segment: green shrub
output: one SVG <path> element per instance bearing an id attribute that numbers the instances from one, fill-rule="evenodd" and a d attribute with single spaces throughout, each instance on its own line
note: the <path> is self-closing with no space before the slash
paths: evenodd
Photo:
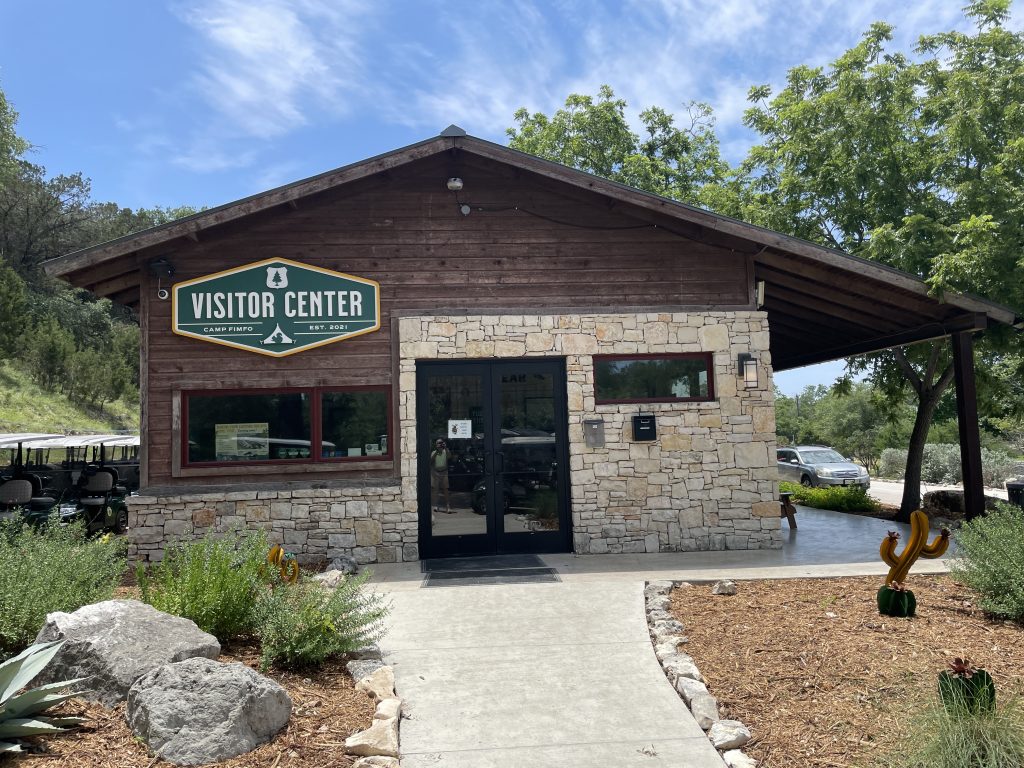
<path id="1" fill-rule="evenodd" d="M 44 624 L 46 614 L 57 611 L 70 612 L 89 604 L 111 598 L 127 567 L 125 539 L 107 535 L 89 540 L 81 524 L 62 526 L 54 522 L 37 530 L 21 523 L 10 522 L 0 526 L 0 658 L 5 658 L 31 644 Z"/>
<path id="2" fill-rule="evenodd" d="M 798 504 L 815 508 L 847 512 L 861 511 L 866 512 L 878 512 L 881 508 L 880 503 L 870 497 L 864 489 L 858 486 L 829 486 L 818 488 L 809 488 L 796 483 L 780 482 L 780 492 L 793 493 L 793 501 Z"/>
<path id="3" fill-rule="evenodd" d="M 1024 622 L 1024 509 L 1001 502 L 996 509 L 983 516 L 965 523 L 953 536 L 958 549 L 956 557 L 951 563 L 951 572 L 956 580 L 980 593 L 979 605 L 983 610 L 1000 617 Z"/>
<path id="4" fill-rule="evenodd" d="M 881 763 L 889 768 L 1019 768 L 1024 765 L 1024 712 L 1020 696 L 1010 696 L 1005 704 L 989 711 L 977 708 L 955 707 L 949 710 L 939 702 L 927 707 L 912 721 L 908 729 L 904 746 Z"/>
<path id="5" fill-rule="evenodd" d="M 923 482 L 937 484 L 959 484 L 962 480 L 962 470 L 960 448 L 959 444 L 926 444 L 923 455 L 921 478 Z M 1002 487 L 1006 479 L 1013 477 L 1020 462 L 1004 452 L 982 448 L 983 483 L 988 487 Z M 908 451 L 904 449 L 887 448 L 882 453 L 878 472 L 881 477 L 900 480 L 904 478 Z"/>
<path id="6" fill-rule="evenodd" d="M 219 535 L 209 534 L 201 539 L 176 544 L 167 548 L 163 560 L 148 571 L 140 563 L 137 569 L 138 581 L 143 600 L 159 610 L 192 620 L 203 630 L 212 634 L 222 642 L 252 634 L 255 628 L 256 616 L 255 606 L 267 589 L 271 574 L 266 561 L 269 546 L 265 532 L 257 530 L 243 534 L 235 532 Z"/>
<path id="7" fill-rule="evenodd" d="M 330 656 L 355 650 L 377 640 L 382 633 L 382 620 L 387 611 L 379 596 L 366 592 L 363 588 L 366 579 L 366 575 L 345 579 L 332 591 L 309 579 L 294 585 L 281 585 L 268 592 L 258 608 L 259 617 L 258 628 L 262 652 L 261 663 L 264 669 L 272 665 L 291 668 L 318 664 Z"/>

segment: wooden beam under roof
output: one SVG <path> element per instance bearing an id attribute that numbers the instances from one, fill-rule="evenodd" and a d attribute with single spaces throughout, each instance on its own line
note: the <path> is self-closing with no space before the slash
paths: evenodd
<path id="1" fill-rule="evenodd" d="M 773 355 L 773 360 L 776 370 L 785 370 L 837 359 L 854 356 L 934 339 L 965 331 L 983 330 L 987 325 L 987 317 L 982 313 L 972 313 L 944 324 L 931 323 L 923 327 L 886 336 L 882 336 L 845 345 L 838 345 L 831 348 L 790 356 L 780 354 L 779 359 Z"/>

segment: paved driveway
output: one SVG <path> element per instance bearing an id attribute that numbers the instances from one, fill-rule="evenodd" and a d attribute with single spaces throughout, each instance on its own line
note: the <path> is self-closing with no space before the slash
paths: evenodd
<path id="1" fill-rule="evenodd" d="M 872 479 L 869 495 L 885 504 L 899 506 L 902 500 L 903 490 L 903 482 Z M 921 495 L 934 490 L 962 490 L 962 486 L 929 484 L 921 483 Z M 986 488 L 984 493 L 988 496 L 993 496 L 1003 499 L 1007 499 L 1007 493 L 1005 489 Z"/>

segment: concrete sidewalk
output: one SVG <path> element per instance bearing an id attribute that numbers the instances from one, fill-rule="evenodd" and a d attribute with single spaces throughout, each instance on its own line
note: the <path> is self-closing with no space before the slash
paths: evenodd
<path id="1" fill-rule="evenodd" d="M 642 580 L 450 587 L 393 591 L 389 632 L 383 644 L 387 662 L 394 666 L 397 693 L 407 702 L 400 736 L 403 768 L 535 768 L 539 766 L 623 768 L 722 768 L 723 762 L 668 681 L 653 653 L 645 619 Z"/>
<path id="2" fill-rule="evenodd" d="M 419 562 L 374 566 L 373 587 L 392 601 L 389 631 L 382 644 L 396 675 L 396 690 L 406 700 L 407 717 L 401 725 L 402 768 L 533 768 L 537 766 L 624 768 L 722 768 L 723 763 L 665 677 L 647 634 L 643 594 L 644 580 L 671 579 L 697 582 L 718 579 L 821 577 L 886 574 L 877 550 L 888 529 L 909 529 L 883 520 L 799 507 L 797 531 L 784 528 L 782 550 L 612 555 L 544 555 L 543 561 L 558 572 L 561 583 L 425 588 Z M 946 571 L 944 560 L 922 560 L 914 565 L 914 574 Z"/>

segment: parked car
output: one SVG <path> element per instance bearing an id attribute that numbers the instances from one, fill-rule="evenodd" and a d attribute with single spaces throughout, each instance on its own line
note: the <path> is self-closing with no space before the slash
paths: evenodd
<path id="1" fill-rule="evenodd" d="M 819 446 L 795 446 L 777 449 L 778 468 L 780 480 L 796 482 L 808 487 L 837 486 L 859 486 L 867 490 L 870 486 L 870 478 L 865 468 L 853 463 L 831 448 Z"/>

